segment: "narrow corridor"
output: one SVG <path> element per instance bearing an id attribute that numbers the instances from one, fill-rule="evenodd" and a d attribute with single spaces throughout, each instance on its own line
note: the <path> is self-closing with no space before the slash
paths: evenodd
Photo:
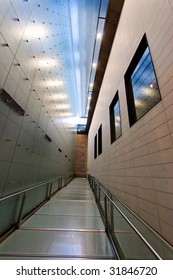
<path id="1" fill-rule="evenodd" d="M 105 232 L 104 226 L 92 192 L 89 186 L 87 179 L 80 178 L 76 178 L 67 186 L 53 196 L 51 200 L 38 210 L 35 214 L 22 224 L 19 230 L 17 230 L 4 241 L 0 246 L 0 258 L 3 259 L 79 259 L 114 259 L 114 258 L 109 240 Z"/>

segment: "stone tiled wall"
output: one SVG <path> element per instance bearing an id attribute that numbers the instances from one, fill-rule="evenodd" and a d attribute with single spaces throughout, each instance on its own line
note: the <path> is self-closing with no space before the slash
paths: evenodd
<path id="1" fill-rule="evenodd" d="M 93 175 L 99 180 L 166 239 L 173 244 L 173 131 L 173 1 L 169 0 L 131 0 L 125 2 L 106 71 L 89 133 L 88 146 L 88 161 L 89 173 Z M 129 123 L 124 78 L 125 73 L 144 33 L 146 33 L 156 73 L 161 94 L 162 100 L 130 128 Z M 117 90 L 119 94 L 122 125 L 122 136 L 111 145 L 110 139 L 109 107 Z M 103 153 L 95 159 L 93 155 L 94 145 L 94 137 L 100 125 L 102 123 L 103 139 Z"/>
<path id="2" fill-rule="evenodd" d="M 87 135 L 79 134 L 77 134 L 76 152 L 75 165 L 75 172 L 76 176 L 81 177 L 86 177 L 87 175 L 87 143 L 88 139 Z"/>

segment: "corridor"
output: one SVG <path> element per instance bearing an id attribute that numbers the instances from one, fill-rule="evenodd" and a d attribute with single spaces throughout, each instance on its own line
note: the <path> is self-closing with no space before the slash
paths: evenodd
<path id="1" fill-rule="evenodd" d="M 71 259 L 112 259 L 114 258 L 109 241 L 105 232 L 102 220 L 87 179 L 80 178 L 76 178 L 67 186 L 54 195 L 51 200 L 38 210 L 35 214 L 22 224 L 19 230 L 17 230 L 0 245 L 0 258 L 3 259 Z"/>

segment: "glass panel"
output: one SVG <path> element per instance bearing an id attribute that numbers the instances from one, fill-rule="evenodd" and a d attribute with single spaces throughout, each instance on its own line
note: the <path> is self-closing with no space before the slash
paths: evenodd
<path id="1" fill-rule="evenodd" d="M 119 97 L 117 92 L 114 97 L 111 103 L 109 108 L 110 118 L 110 125 L 111 143 L 112 143 L 118 138 L 120 137 L 122 133 L 121 126 L 120 106 Z"/>
<path id="2" fill-rule="evenodd" d="M 45 200 L 47 196 L 47 184 L 45 185 L 43 185 L 35 189 L 35 194 L 33 207 L 36 207 L 37 206 Z"/>
<path id="3" fill-rule="evenodd" d="M 94 140 L 94 159 L 96 159 L 97 155 L 97 135 L 95 135 Z"/>
<path id="4" fill-rule="evenodd" d="M 28 219 L 25 223 L 22 224 L 21 229 L 25 228 L 29 229 L 30 228 L 39 228 L 44 229 L 42 228 L 61 229 L 81 229 L 90 230 L 94 229 L 100 230 L 104 230 L 104 226 L 101 217 L 97 216 L 86 216 L 85 218 L 82 216 L 75 216 L 69 215 L 71 216 L 59 215 L 51 215 L 53 216 L 47 215 L 33 215 L 32 217 Z"/>
<path id="5" fill-rule="evenodd" d="M 152 62 L 149 50 L 149 48 L 147 47 L 139 62 L 136 67 L 131 76 L 131 80 L 133 91 L 134 100 L 137 120 L 140 118 L 157 103 L 160 99 L 160 94 L 158 89 L 158 85 L 156 79 Z"/>
<path id="6" fill-rule="evenodd" d="M 37 214 L 56 215 L 63 215 L 82 216 L 98 216 L 100 215 L 95 203 L 96 202 L 81 202 L 76 200 L 75 203 L 72 201 L 65 201 L 59 200 L 58 203 L 53 204 L 52 202 L 47 204 L 37 211 Z"/>
<path id="7" fill-rule="evenodd" d="M 106 15 L 108 4 L 108 0 L 102 0 L 101 9 L 100 13 L 100 17 L 106 17 Z"/>
<path id="8" fill-rule="evenodd" d="M 105 207 L 104 198 L 105 197 L 104 193 L 100 190 L 100 203 L 104 211 Z"/>
<path id="9" fill-rule="evenodd" d="M 99 128 L 98 133 L 98 154 L 99 156 L 102 152 L 102 124 Z"/>
<path id="10" fill-rule="evenodd" d="M 17 223 L 19 216 L 21 206 L 23 197 L 22 195 L 17 195 L 19 196 L 12 197 L 7 200 L 0 202 L 0 236 L 2 236 L 13 226 Z"/>
<path id="11" fill-rule="evenodd" d="M 93 232 L 77 232 L 69 231 L 71 232 L 58 231 L 60 232 L 52 231 L 19 230 L 17 231 L 1 244 L 0 245 L 0 255 L 5 254 L 15 254 L 20 256 L 21 254 L 28 255 L 35 255 L 38 257 L 39 253 L 43 256 L 49 256 L 54 255 L 56 256 L 61 255 L 61 257 L 70 255 L 75 256 L 113 256 L 110 244 L 108 239 L 106 233 L 102 232 L 101 233 Z"/>
<path id="12" fill-rule="evenodd" d="M 58 181 L 54 181 L 53 183 L 52 181 L 52 191 L 51 192 L 52 194 L 57 191 L 58 187 Z"/>
<path id="13" fill-rule="evenodd" d="M 120 111 L 120 106 L 119 101 L 117 101 L 114 107 L 114 111 L 115 127 L 115 131 L 116 139 L 121 136 L 121 126 Z"/>
<path id="14" fill-rule="evenodd" d="M 136 259 L 140 260 L 141 259 L 156 259 L 156 258 L 145 244 L 138 236 L 136 233 L 132 232 L 133 233 L 116 233 L 116 238 L 124 254 L 126 259 Z"/>
<path id="15" fill-rule="evenodd" d="M 114 197 L 113 199 L 115 203 L 119 208 L 126 216 L 129 220 L 142 235 L 157 252 L 163 259 L 173 259 L 173 251 L 170 245 L 160 237 L 156 235 L 156 233 L 151 229 L 149 227 L 124 205 Z M 133 231 L 133 230 L 130 226 L 128 227 L 125 220 L 123 222 L 123 218 L 121 218 L 121 215 L 118 210 L 114 209 L 114 230 L 121 230 L 128 229 L 128 231 Z"/>

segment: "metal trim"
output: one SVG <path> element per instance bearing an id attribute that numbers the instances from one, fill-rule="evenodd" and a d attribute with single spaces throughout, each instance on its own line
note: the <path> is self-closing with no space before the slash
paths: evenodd
<path id="1" fill-rule="evenodd" d="M 50 258 L 55 258 L 64 259 L 62 258 L 69 259 L 104 259 L 111 259 L 115 260 L 115 257 L 113 256 L 101 256 L 95 255 L 97 256 L 89 255 L 82 255 L 84 256 L 78 255 L 64 255 L 48 254 L 30 253 L 0 253 L 0 257 L 29 257 Z"/>
<path id="2" fill-rule="evenodd" d="M 36 227 L 21 227 L 20 230 L 29 231 L 63 231 L 67 232 L 65 231 L 74 232 L 99 232 L 97 233 L 101 232 L 105 232 L 105 230 L 103 229 L 76 229 L 72 228 L 74 229 L 58 228 L 52 228 Z"/>
<path id="3" fill-rule="evenodd" d="M 52 180 L 45 181 L 33 186 L 20 191 L 14 193 L 6 196 L 7 197 L 0 198 L 0 202 L 1 202 L 8 199 L 13 197 L 15 196 L 31 190 L 46 184 L 51 183 L 57 180 L 64 178 L 65 177 L 58 177 Z M 69 175 L 71 176 L 67 176 L 67 178 L 73 177 L 73 175 Z"/>

